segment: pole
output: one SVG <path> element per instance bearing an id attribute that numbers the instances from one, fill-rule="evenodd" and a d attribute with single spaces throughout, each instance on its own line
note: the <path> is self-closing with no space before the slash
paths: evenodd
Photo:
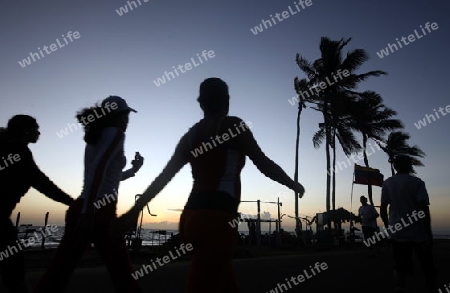
<path id="1" fill-rule="evenodd" d="M 46 236 L 45 233 L 40 232 L 42 233 L 42 237 L 41 248 L 43 249 L 45 245 Z M 44 229 L 46 232 L 46 228 L 48 223 L 49 212 L 47 212 L 45 216 L 44 227 Z"/>
<path id="2" fill-rule="evenodd" d="M 256 230 L 257 247 L 260 248 L 261 246 L 261 226 L 260 209 L 260 200 L 257 200 L 257 221 Z"/>
<path id="3" fill-rule="evenodd" d="M 355 180 L 355 169 L 354 167 L 353 178 L 352 182 L 351 195 L 351 203 L 350 214 L 351 212 L 350 217 L 350 222 L 352 219 L 352 207 L 353 195 L 353 191 Z M 356 167 L 356 164 L 355 165 Z"/>
<path id="4" fill-rule="evenodd" d="M 16 231 L 18 231 L 18 229 L 20 221 L 20 215 L 21 215 L 19 211 L 16 218 Z"/>
<path id="5" fill-rule="evenodd" d="M 280 208 L 281 204 L 279 200 L 279 196 L 277 201 L 278 211 L 278 220 L 280 221 L 280 225 L 279 226 L 281 231 L 281 219 Z"/>
<path id="6" fill-rule="evenodd" d="M 298 231 L 300 228 L 297 218 L 299 217 L 298 200 L 298 198 L 299 194 L 295 192 L 295 209 L 296 225 L 296 232 L 298 237 L 299 233 Z M 297 179 L 296 182 L 298 181 Z"/>
<path id="7" fill-rule="evenodd" d="M 278 229 L 277 240 L 278 240 L 277 242 L 278 246 L 281 246 L 281 223 L 280 208 L 281 202 L 280 204 L 279 198 L 279 196 L 277 201 L 278 215 Z"/>
<path id="8" fill-rule="evenodd" d="M 350 237 L 352 234 L 352 228 L 354 227 L 355 223 L 352 223 L 352 218 L 353 214 L 352 210 L 353 194 L 354 185 L 355 179 L 355 167 L 354 170 L 352 183 L 351 192 L 351 200 L 350 217 Z M 352 238 L 352 241 L 354 241 L 354 238 Z"/>

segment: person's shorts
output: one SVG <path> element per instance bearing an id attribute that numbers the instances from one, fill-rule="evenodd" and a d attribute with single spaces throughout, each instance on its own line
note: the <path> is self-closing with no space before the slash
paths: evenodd
<path id="1" fill-rule="evenodd" d="M 366 241 L 369 237 L 370 238 L 375 235 L 376 231 L 376 228 L 371 227 L 367 226 L 362 226 L 362 230 L 364 237 L 364 238 Z"/>

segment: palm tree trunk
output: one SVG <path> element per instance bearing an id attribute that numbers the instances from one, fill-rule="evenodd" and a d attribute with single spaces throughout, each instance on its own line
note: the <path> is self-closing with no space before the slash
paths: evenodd
<path id="1" fill-rule="evenodd" d="M 330 150 L 330 140 L 329 142 L 330 134 L 330 127 L 329 122 L 327 116 L 328 106 L 327 108 L 327 103 L 325 100 L 324 104 L 324 108 L 323 111 L 325 127 L 325 142 L 326 156 L 327 166 L 326 193 L 326 200 L 327 222 L 327 226 L 329 230 L 330 233 L 331 231 L 331 223 L 329 215 L 330 215 L 330 185 L 331 178 Z"/>
<path id="2" fill-rule="evenodd" d="M 332 209 L 333 211 L 335 210 L 335 206 L 336 184 L 336 171 L 335 173 L 336 167 L 336 130 L 334 127 L 333 132 L 333 168 L 332 166 L 333 171 L 332 176 L 333 174 L 332 181 Z M 334 222 L 333 224 L 335 231 L 339 231 L 337 229 L 338 227 L 337 222 Z"/>
<path id="3" fill-rule="evenodd" d="M 366 150 L 367 144 L 367 139 L 368 141 L 367 135 L 363 134 L 363 146 L 364 162 L 366 167 L 369 167 L 368 159 Z M 375 204 L 373 204 L 372 191 L 372 185 L 368 185 L 368 195 L 369 201 L 372 206 Z"/>
<path id="4" fill-rule="evenodd" d="M 299 153 L 299 149 L 300 127 L 300 118 L 303 107 L 302 98 L 300 98 L 297 117 L 297 126 L 295 154 L 295 161 L 294 182 L 298 182 Z M 295 230 L 296 230 L 297 237 L 301 237 L 301 224 L 299 219 L 298 204 L 298 194 L 296 191 L 295 196 L 295 210 L 296 226 Z"/>
<path id="5" fill-rule="evenodd" d="M 330 157 L 330 145 L 328 140 L 326 137 L 326 150 L 327 170 L 326 189 L 326 205 L 327 215 L 329 215 L 330 209 L 330 183 L 331 179 L 330 172 L 331 174 Z M 329 217 L 327 217 L 327 225 L 331 232 L 331 222 Z"/>
<path id="6" fill-rule="evenodd" d="M 332 171 L 333 169 L 332 186 L 332 209 L 335 210 L 335 204 L 336 186 L 336 171 L 335 173 L 336 165 L 336 129 L 334 129 L 333 132 L 333 164 Z"/>

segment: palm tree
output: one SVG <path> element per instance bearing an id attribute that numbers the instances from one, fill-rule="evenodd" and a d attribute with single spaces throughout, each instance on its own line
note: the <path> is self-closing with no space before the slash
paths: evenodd
<path id="1" fill-rule="evenodd" d="M 377 142 L 382 150 L 388 155 L 388 162 L 390 163 L 391 171 L 392 175 L 396 174 L 393 167 L 393 162 L 396 155 L 401 154 L 409 156 L 411 159 L 413 166 L 424 166 L 423 164 L 417 157 L 424 158 L 425 154 L 417 145 L 411 146 L 406 141 L 410 139 L 410 135 L 404 132 L 400 131 L 394 131 L 390 133 L 386 142 L 382 143 Z"/>
<path id="2" fill-rule="evenodd" d="M 300 119 L 302 111 L 306 106 L 306 101 L 302 96 L 298 96 L 298 102 L 297 121 L 296 126 L 297 130 L 296 135 L 295 157 L 295 161 L 294 182 L 298 182 L 299 149 L 300 129 Z M 295 196 L 295 211 L 296 227 L 295 229 L 297 237 L 301 237 L 301 231 L 302 229 L 301 224 L 301 220 L 299 220 L 298 201 L 299 194 L 296 191 Z M 300 80 L 296 77 L 294 81 L 295 88 L 297 92 L 305 86 L 306 80 Z"/>
<path id="3" fill-rule="evenodd" d="M 335 172 L 331 169 L 330 156 L 330 148 L 333 144 L 332 137 L 336 136 L 333 130 L 336 126 L 336 122 L 339 118 L 334 110 L 339 101 L 337 101 L 338 97 L 348 94 L 357 87 L 358 83 L 365 80 L 369 77 L 382 75 L 387 73 L 378 70 L 360 74 L 354 73 L 364 62 L 368 60 L 368 56 L 364 49 L 356 49 L 348 52 L 345 59 L 342 56 L 342 50 L 351 40 L 351 38 L 334 41 L 322 36 L 320 44 L 321 57 L 312 63 L 305 59 L 301 55 L 297 54 L 296 61 L 299 67 L 306 75 L 307 79 L 301 80 L 301 85 L 295 88 L 301 88 L 304 90 L 296 92 L 303 97 L 306 92 L 307 98 L 316 105 L 316 110 L 322 112 L 324 121 L 323 123 L 327 166 L 326 193 L 326 208 L 328 213 L 330 210 L 330 174 Z M 329 84 L 324 90 L 321 85 L 340 72 L 348 72 L 339 80 L 334 79 L 335 83 Z M 328 228 L 331 229 L 331 222 L 328 220 Z M 316 90 L 320 85 L 321 91 Z M 335 118 L 331 113 L 335 113 Z"/>
<path id="4" fill-rule="evenodd" d="M 388 131 L 390 131 L 404 127 L 400 120 L 391 118 L 398 113 L 383 104 L 383 100 L 381 96 L 375 92 L 371 91 L 366 91 L 358 94 L 359 98 L 356 102 L 356 110 L 353 116 L 354 122 L 353 128 L 361 133 L 362 135 L 364 162 L 367 168 L 369 165 L 366 149 L 368 140 L 371 139 L 377 142 L 382 141 Z M 372 192 L 372 186 L 368 184 L 368 195 L 370 203 L 373 205 Z"/>
<path id="5" fill-rule="evenodd" d="M 336 157 L 337 159 L 336 152 L 337 147 L 336 144 L 336 137 L 343 151 L 346 156 L 359 151 L 361 147 L 351 130 L 352 116 L 352 102 L 351 97 L 345 95 L 339 98 L 341 101 L 331 108 L 329 121 L 332 121 L 332 131 L 330 141 L 330 146 L 333 151 L 332 174 L 332 183 L 331 200 L 332 210 L 336 210 Z M 323 142 L 325 135 L 325 127 L 324 123 L 319 123 L 319 130 L 313 135 L 313 143 L 315 148 L 318 148 Z M 334 222 L 334 227 L 337 228 L 341 223 Z"/>
<path id="6" fill-rule="evenodd" d="M 332 210 L 336 209 L 335 201 L 336 197 L 335 195 L 336 191 L 336 148 L 336 137 L 345 155 L 348 156 L 361 150 L 361 146 L 356 139 L 354 134 L 351 129 L 353 121 L 352 116 L 352 107 L 354 104 L 350 97 L 346 96 L 342 96 L 339 103 L 338 103 L 331 109 L 329 121 L 331 121 L 332 127 L 332 131 L 330 139 L 330 147 L 333 151 L 332 176 L 332 189 L 331 200 Z M 319 130 L 313 135 L 313 143 L 315 148 L 319 148 L 323 142 L 325 137 L 325 127 L 324 123 L 319 123 Z"/>
<path id="7" fill-rule="evenodd" d="M 331 116 L 330 119 L 332 127 L 331 147 L 333 151 L 333 164 L 332 168 L 333 172 L 332 181 L 332 195 L 331 193 L 332 209 L 335 210 L 336 208 L 335 204 L 336 196 L 336 145 L 336 137 L 346 157 L 361 150 L 361 146 L 357 140 L 351 128 L 353 118 L 353 96 L 344 93 L 343 95 L 335 96 L 339 98 L 332 100 L 330 112 Z M 339 102 L 333 102 L 337 100 Z"/>

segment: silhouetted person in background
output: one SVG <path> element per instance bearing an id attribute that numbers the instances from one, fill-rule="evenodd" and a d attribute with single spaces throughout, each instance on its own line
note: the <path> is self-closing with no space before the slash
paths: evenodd
<path id="1" fill-rule="evenodd" d="M 28 191 L 32 187 L 53 200 L 69 205 L 73 202 L 72 198 L 60 189 L 39 169 L 34 160 L 28 144 L 37 142 L 40 134 L 39 129 L 39 125 L 33 117 L 26 115 L 16 115 L 9 120 L 6 128 L 0 128 L 0 234 L 0 254 L 1 252 L 0 268 L 4 283 L 10 292 L 29 292 L 25 274 L 24 261 L 22 250 L 25 246 L 24 242 L 19 242 L 17 236 L 17 232 L 10 219 L 11 214 L 20 200 Z"/>
<path id="2" fill-rule="evenodd" d="M 133 208 L 119 219 L 117 226 L 122 229 L 138 215 L 140 210 L 166 186 L 185 164 L 191 163 L 193 179 L 193 187 L 180 219 L 180 233 L 183 241 L 193 245 L 193 255 L 186 292 L 193 293 L 201 293 L 224 292 L 228 293 L 239 292 L 232 267 L 232 258 L 236 244 L 237 225 L 231 226 L 230 222 L 236 219 L 241 193 L 240 173 L 245 163 L 245 157 L 248 156 L 262 173 L 271 179 L 303 195 L 304 189 L 302 185 L 294 181 L 275 163 L 262 152 L 246 123 L 238 117 L 228 116 L 229 106 L 229 96 L 227 83 L 218 78 L 208 78 L 201 83 L 198 101 L 205 117 L 194 125 L 184 134 L 176 147 L 175 152 L 162 172 L 145 191 Z"/>
<path id="3" fill-rule="evenodd" d="M 367 203 L 368 201 L 364 195 L 360 197 L 361 206 L 359 209 L 358 214 L 361 218 L 361 224 L 364 237 L 364 240 L 367 242 L 369 238 L 371 238 L 375 235 L 377 228 L 377 224 L 376 220 L 379 216 L 379 215 L 375 208 L 371 205 Z M 370 250 L 369 256 L 375 256 L 375 251 L 373 250 L 373 246 L 377 247 L 376 248 L 378 253 L 380 252 L 379 247 L 379 242 L 369 246 L 369 252 Z"/>
<path id="4" fill-rule="evenodd" d="M 125 100 L 116 96 L 109 96 L 99 105 L 89 108 L 82 109 L 76 116 L 79 122 L 83 123 L 85 132 L 84 139 L 86 143 L 84 162 L 84 186 L 81 194 L 67 211 L 66 218 L 65 232 L 52 263 L 34 292 L 42 293 L 49 292 L 63 292 L 66 287 L 73 272 L 88 246 L 93 242 L 108 270 L 116 292 L 125 293 L 143 292 L 132 275 L 133 271 L 123 236 L 111 232 L 111 221 L 116 218 L 117 193 L 120 181 L 133 176 L 139 170 L 143 163 L 143 158 L 137 155 L 132 162 L 133 167 L 125 172 L 121 172 L 126 164 L 126 158 L 124 152 L 125 133 L 128 125 L 130 111 L 137 112 L 128 106 Z"/>
<path id="5" fill-rule="evenodd" d="M 350 221 L 349 236 L 351 242 L 354 243 L 356 239 L 357 235 L 356 237 L 356 231 L 362 231 L 356 227 L 353 221 Z"/>
<path id="6" fill-rule="evenodd" d="M 250 223 L 249 221 L 249 233 L 250 245 L 256 245 L 256 241 L 257 237 L 256 232 L 256 221 L 254 219 L 251 219 Z"/>
<path id="7" fill-rule="evenodd" d="M 391 235 L 394 260 L 394 274 L 395 284 L 397 292 L 405 292 L 406 275 L 414 273 L 413 269 L 412 256 L 413 251 L 416 253 L 425 276 L 428 292 L 437 292 L 436 276 L 436 272 L 432 250 L 433 236 L 432 236 L 430 212 L 429 207 L 429 199 L 425 184 L 422 180 L 417 177 L 411 175 L 413 172 L 412 162 L 410 157 L 405 155 L 397 155 L 394 160 L 394 167 L 397 173 L 384 181 L 382 188 L 380 214 L 386 228 L 400 225 L 400 229 L 396 228 L 395 233 L 389 234 Z M 387 209 L 390 205 L 389 216 Z"/>
<path id="8" fill-rule="evenodd" d="M 355 231 L 362 231 L 356 227 L 353 221 L 351 221 L 350 224 L 349 234 L 354 237 L 356 236 Z"/>

